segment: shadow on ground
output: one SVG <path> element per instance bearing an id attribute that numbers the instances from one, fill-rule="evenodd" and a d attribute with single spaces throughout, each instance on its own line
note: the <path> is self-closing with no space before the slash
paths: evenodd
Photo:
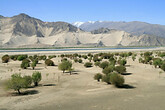
<path id="1" fill-rule="evenodd" d="M 56 84 L 45 84 L 42 86 L 56 86 Z"/>
<path id="2" fill-rule="evenodd" d="M 128 89 L 132 89 L 137 88 L 133 86 L 128 84 L 125 84 L 122 86 L 118 88 Z"/>
<path id="3" fill-rule="evenodd" d="M 122 73 L 122 75 L 132 75 L 132 73 Z"/>
<path id="4" fill-rule="evenodd" d="M 21 92 L 21 94 L 16 93 L 18 92 L 11 93 L 12 96 L 18 96 L 31 95 L 37 94 L 40 93 L 36 90 L 29 90 Z"/>

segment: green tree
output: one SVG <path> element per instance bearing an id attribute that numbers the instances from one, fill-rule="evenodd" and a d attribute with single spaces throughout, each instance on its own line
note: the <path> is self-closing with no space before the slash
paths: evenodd
<path id="1" fill-rule="evenodd" d="M 2 58 L 2 63 L 8 63 L 10 59 L 9 55 L 6 55 L 2 56 L 1 60 Z"/>
<path id="2" fill-rule="evenodd" d="M 153 64 L 155 67 L 156 69 L 158 65 L 160 67 L 162 64 L 162 60 L 160 58 L 156 58 L 154 59 L 153 60 Z"/>
<path id="3" fill-rule="evenodd" d="M 29 87 L 32 83 L 32 77 L 30 76 L 24 76 L 23 79 L 24 79 L 26 83 L 25 84 L 26 86 L 24 87 Z"/>
<path id="4" fill-rule="evenodd" d="M 49 66 L 54 66 L 55 65 L 53 61 L 49 59 L 46 59 L 45 62 L 46 65 Z"/>
<path id="5" fill-rule="evenodd" d="M 164 62 L 161 66 L 161 68 L 164 72 L 165 70 L 165 64 Z"/>
<path id="6" fill-rule="evenodd" d="M 91 67 L 92 67 L 92 63 L 90 62 L 86 62 L 84 65 L 86 68 Z"/>
<path id="7" fill-rule="evenodd" d="M 21 68 L 26 69 L 28 69 L 26 68 L 30 66 L 30 61 L 28 59 L 24 59 L 21 64 Z"/>
<path id="8" fill-rule="evenodd" d="M 122 59 L 117 62 L 122 66 L 125 66 L 127 62 L 127 60 L 126 59 Z"/>
<path id="9" fill-rule="evenodd" d="M 122 66 L 116 66 L 115 69 L 115 71 L 119 73 L 120 74 L 124 73 L 125 71 L 126 73 L 126 67 Z"/>
<path id="10" fill-rule="evenodd" d="M 64 74 L 65 70 L 68 70 L 70 68 L 72 68 L 72 62 L 68 61 L 61 61 L 63 62 L 58 65 L 59 70 L 62 70 Z"/>
<path id="11" fill-rule="evenodd" d="M 99 66 L 100 64 L 100 62 L 98 61 L 94 63 L 95 66 Z"/>
<path id="12" fill-rule="evenodd" d="M 98 73 L 96 75 L 95 73 L 94 79 L 98 81 L 99 83 L 101 78 L 102 80 L 102 74 Z"/>
<path id="13" fill-rule="evenodd" d="M 27 77 L 23 77 L 25 78 L 21 77 L 21 75 L 19 74 L 14 74 L 10 77 L 12 78 L 8 80 L 7 83 L 7 88 L 12 89 L 13 89 L 19 93 L 17 94 L 21 94 L 20 89 L 25 88 L 27 88 L 30 84 L 30 83 L 27 79 Z"/>
<path id="14" fill-rule="evenodd" d="M 110 78 L 110 82 L 117 87 L 122 87 L 124 83 L 125 82 L 124 77 L 117 73 L 112 73 Z"/>
<path id="15" fill-rule="evenodd" d="M 103 69 L 107 67 L 108 67 L 109 63 L 108 61 L 103 61 L 105 62 L 100 63 L 99 67 Z"/>
<path id="16" fill-rule="evenodd" d="M 31 64 L 32 70 L 33 68 L 33 71 L 36 66 L 36 62 L 32 62 Z"/>
<path id="17" fill-rule="evenodd" d="M 103 69 L 102 71 L 104 74 L 108 74 L 114 71 L 115 67 L 113 65 L 109 65 L 109 66 Z"/>
<path id="18" fill-rule="evenodd" d="M 42 78 L 41 73 L 37 71 L 36 71 L 34 72 L 33 72 L 32 76 L 32 80 L 35 86 L 38 86 L 38 84 L 41 80 Z"/>
<path id="19" fill-rule="evenodd" d="M 105 75 L 102 76 L 102 81 L 108 83 L 106 84 L 111 84 L 110 80 L 111 74 L 110 72 L 109 74 Z"/>

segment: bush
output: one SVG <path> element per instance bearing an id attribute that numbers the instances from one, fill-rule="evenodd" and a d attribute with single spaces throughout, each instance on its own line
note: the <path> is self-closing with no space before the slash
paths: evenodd
<path id="1" fill-rule="evenodd" d="M 162 60 L 160 58 L 156 58 L 154 59 L 153 60 L 153 64 L 155 67 L 156 69 L 158 65 L 160 68 L 162 64 Z"/>
<path id="2" fill-rule="evenodd" d="M 81 63 L 82 63 L 82 59 L 79 59 L 78 62 Z"/>
<path id="3" fill-rule="evenodd" d="M 95 66 L 99 66 L 100 64 L 100 62 L 98 61 L 94 63 Z"/>
<path id="4" fill-rule="evenodd" d="M 11 55 L 10 58 L 11 59 L 15 61 L 17 60 L 18 55 Z"/>
<path id="5" fill-rule="evenodd" d="M 22 88 L 26 88 L 30 85 L 31 85 L 30 81 L 30 77 L 29 76 L 21 77 L 21 75 L 19 74 L 14 74 L 12 75 L 10 80 L 8 80 L 6 84 L 7 84 L 7 88 L 12 89 L 13 89 L 19 93 L 17 94 L 21 94 L 20 89 Z"/>
<path id="6" fill-rule="evenodd" d="M 164 62 L 161 66 L 161 68 L 164 72 L 165 70 L 165 64 Z"/>
<path id="7" fill-rule="evenodd" d="M 102 72 L 105 74 L 109 74 L 109 73 L 113 72 L 115 67 L 112 65 L 109 66 L 105 68 L 104 68 Z"/>
<path id="8" fill-rule="evenodd" d="M 136 57 L 137 56 L 132 56 L 132 60 L 135 61 Z"/>
<path id="9" fill-rule="evenodd" d="M 55 58 L 56 58 L 56 55 L 51 55 L 47 57 L 50 59 Z"/>
<path id="10" fill-rule="evenodd" d="M 17 58 L 17 60 L 21 61 L 27 58 L 29 56 L 25 55 L 19 55 Z"/>
<path id="11" fill-rule="evenodd" d="M 31 64 L 32 70 L 33 68 L 33 71 L 36 66 L 36 62 L 32 62 Z"/>
<path id="12" fill-rule="evenodd" d="M 86 67 L 92 67 L 92 63 L 91 62 L 87 62 L 83 65 Z"/>
<path id="13" fill-rule="evenodd" d="M 112 73 L 110 78 L 110 82 L 117 87 L 122 87 L 124 83 L 125 82 L 124 77 L 119 74 L 115 73 Z"/>
<path id="14" fill-rule="evenodd" d="M 68 70 L 72 68 L 72 62 L 68 61 L 64 61 L 58 65 L 59 70 L 62 70 L 64 74 L 65 70 Z"/>
<path id="15" fill-rule="evenodd" d="M 49 66 L 54 66 L 54 62 L 52 60 L 48 59 L 46 59 L 45 62 L 46 65 Z"/>
<path id="16" fill-rule="evenodd" d="M 102 80 L 102 74 L 98 73 L 96 75 L 95 73 L 94 79 L 98 81 L 99 83 L 101 78 Z"/>
<path id="17" fill-rule="evenodd" d="M 33 72 L 32 76 L 32 80 L 35 86 L 38 86 L 38 84 L 41 80 L 42 78 L 41 73 L 37 71 L 36 71 L 34 72 Z"/>
<path id="18" fill-rule="evenodd" d="M 124 73 L 125 71 L 126 73 L 126 67 L 122 66 L 116 66 L 115 69 L 115 71 L 119 73 L 120 74 Z"/>
<path id="19" fill-rule="evenodd" d="M 26 83 L 26 87 L 29 87 L 32 83 L 32 77 L 30 76 L 26 76 L 22 77 L 24 78 Z"/>
<path id="20" fill-rule="evenodd" d="M 105 75 L 102 76 L 102 81 L 108 83 L 106 84 L 111 84 L 110 80 L 111 74 L 110 72 L 109 74 Z"/>
<path id="21" fill-rule="evenodd" d="M 78 59 L 76 58 L 74 58 L 74 62 L 77 63 L 78 61 Z"/>
<path id="22" fill-rule="evenodd" d="M 2 63 L 8 63 L 10 58 L 9 55 L 4 55 L 2 58 Z"/>
<path id="23" fill-rule="evenodd" d="M 28 59 L 24 59 L 21 64 L 21 68 L 26 69 L 28 69 L 26 68 L 30 66 L 30 65 L 29 61 L 30 62 Z"/>
<path id="24" fill-rule="evenodd" d="M 125 66 L 127 62 L 125 59 L 121 59 L 123 60 L 119 60 L 118 62 L 121 66 Z"/>
<path id="25" fill-rule="evenodd" d="M 110 62 L 105 61 L 101 63 L 100 63 L 99 67 L 103 69 L 107 67 L 108 67 L 109 63 Z"/>

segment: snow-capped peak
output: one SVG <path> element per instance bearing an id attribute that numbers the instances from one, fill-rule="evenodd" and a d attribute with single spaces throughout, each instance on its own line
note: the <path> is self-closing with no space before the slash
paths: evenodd
<path id="1" fill-rule="evenodd" d="M 72 24 L 78 27 L 82 25 L 83 24 L 85 23 L 83 22 L 75 22 Z"/>
<path id="2" fill-rule="evenodd" d="M 88 21 L 88 23 L 92 23 L 91 24 L 95 23 L 95 21 Z"/>

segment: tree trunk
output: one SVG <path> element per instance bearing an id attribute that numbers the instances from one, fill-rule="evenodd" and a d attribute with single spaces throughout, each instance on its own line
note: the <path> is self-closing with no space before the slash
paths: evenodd
<path id="1" fill-rule="evenodd" d="M 17 90 L 19 95 L 21 94 L 21 93 L 19 89 Z"/>
<path id="2" fill-rule="evenodd" d="M 38 86 L 38 82 L 35 82 L 35 86 Z"/>
<path id="3" fill-rule="evenodd" d="M 71 76 L 71 72 L 70 70 L 70 74 Z"/>

